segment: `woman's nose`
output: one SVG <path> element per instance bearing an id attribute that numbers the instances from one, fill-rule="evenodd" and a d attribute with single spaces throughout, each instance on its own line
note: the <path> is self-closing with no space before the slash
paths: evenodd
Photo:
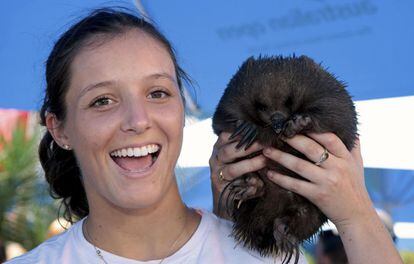
<path id="1" fill-rule="evenodd" d="M 146 107 L 144 102 L 135 101 L 129 103 L 125 108 L 122 126 L 121 127 L 122 131 L 127 132 L 142 133 L 150 127 L 150 119 L 148 114 L 148 110 Z"/>

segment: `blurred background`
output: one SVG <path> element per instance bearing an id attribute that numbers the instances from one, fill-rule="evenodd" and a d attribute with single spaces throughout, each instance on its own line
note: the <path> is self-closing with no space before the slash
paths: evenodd
<path id="1" fill-rule="evenodd" d="M 212 210 L 208 162 L 216 138 L 211 129 L 211 117 L 228 81 L 247 57 L 260 55 L 308 55 L 348 84 L 348 89 L 356 103 L 359 119 L 359 130 L 364 161 L 366 182 L 370 195 L 390 232 L 394 235 L 396 244 L 407 263 L 414 263 L 414 157 L 414 147 L 414 76 L 413 72 L 414 22 L 414 2 L 407 0 L 392 1 L 380 0 L 347 0 L 337 1 L 319 0 L 207 1 L 166 1 L 156 0 L 128 1 L 35 0 L 31 1 L 0 1 L 0 8 L 0 129 L 0 261 L 31 249 L 49 237 L 60 232 L 67 223 L 57 219 L 59 203 L 50 198 L 37 157 L 37 143 L 42 132 L 38 125 L 37 114 L 45 86 L 44 63 L 54 42 L 69 26 L 95 8 L 107 6 L 122 6 L 137 10 L 155 23 L 173 44 L 178 54 L 179 61 L 195 82 L 194 87 L 187 87 L 187 119 L 182 152 L 176 170 L 182 196 L 189 206 Z M 334 225 L 326 225 L 319 239 L 333 243 L 330 235 L 335 234 Z M 304 246 L 310 260 L 319 249 L 312 242 Z"/>

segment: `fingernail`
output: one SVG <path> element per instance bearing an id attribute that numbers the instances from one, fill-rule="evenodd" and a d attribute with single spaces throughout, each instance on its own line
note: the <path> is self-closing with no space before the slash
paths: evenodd
<path id="1" fill-rule="evenodd" d="M 271 153 L 271 148 L 267 147 L 265 149 L 264 147 L 263 153 L 266 155 L 270 155 Z"/>
<path id="2" fill-rule="evenodd" d="M 275 176 L 275 172 L 270 170 L 268 170 L 267 175 L 269 178 L 273 178 Z"/>
<path id="3" fill-rule="evenodd" d="M 289 141 L 290 138 L 289 138 L 285 136 L 281 136 L 280 139 L 285 142 Z"/>

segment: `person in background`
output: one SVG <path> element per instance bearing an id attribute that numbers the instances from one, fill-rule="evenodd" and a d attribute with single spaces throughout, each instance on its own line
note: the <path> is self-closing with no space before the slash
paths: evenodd
<path id="1" fill-rule="evenodd" d="M 318 237 L 318 241 L 316 245 L 316 252 L 315 256 L 316 260 L 316 264 L 348 264 L 348 262 L 344 247 L 340 237 L 337 233 L 332 230 L 324 230 L 319 233 Z"/>
<path id="2" fill-rule="evenodd" d="M 336 229 L 322 230 L 318 235 L 318 241 L 316 245 L 316 253 L 315 255 L 317 264 L 347 264 L 348 262 L 344 246 L 340 237 Z M 393 221 L 391 216 L 385 211 L 381 209 L 375 208 L 376 211 L 379 217 L 394 243 L 396 242 L 396 236 L 393 230 Z"/>

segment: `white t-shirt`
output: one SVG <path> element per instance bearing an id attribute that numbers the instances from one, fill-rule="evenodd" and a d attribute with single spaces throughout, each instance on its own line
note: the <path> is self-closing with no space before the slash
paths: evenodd
<path id="1" fill-rule="evenodd" d="M 208 264 L 235 263 L 240 264 L 271 263 L 273 264 L 282 263 L 281 259 L 264 258 L 260 257 L 258 253 L 250 251 L 240 245 L 236 246 L 236 242 L 230 235 L 232 228 L 232 222 L 218 218 L 212 213 L 205 211 L 198 211 L 202 214 L 201 222 L 193 235 L 182 248 L 172 255 L 164 259 L 163 264 L 191 264 L 198 263 Z M 7 264 L 27 264 L 31 263 L 52 264 L 58 263 L 65 264 L 96 263 L 103 263 L 97 255 L 93 245 L 88 242 L 85 238 L 82 231 L 82 226 L 84 219 L 82 219 L 63 233 L 51 238 L 29 252 L 19 257 L 10 260 Z M 101 250 L 103 256 L 106 262 L 110 264 L 156 264 L 162 260 L 140 261 L 132 260 Z M 300 264 L 307 263 L 302 254 L 299 261 Z"/>

